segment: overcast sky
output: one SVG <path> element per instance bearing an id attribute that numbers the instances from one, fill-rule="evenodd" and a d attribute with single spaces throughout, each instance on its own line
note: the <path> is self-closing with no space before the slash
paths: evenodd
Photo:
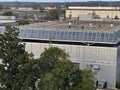
<path id="1" fill-rule="evenodd" d="M 10 2 L 14 1 L 27 2 L 65 2 L 63 1 L 72 2 L 76 2 L 87 1 L 85 2 L 90 1 L 120 1 L 120 0 L 0 0 L 1 2 L 6 1 Z"/>

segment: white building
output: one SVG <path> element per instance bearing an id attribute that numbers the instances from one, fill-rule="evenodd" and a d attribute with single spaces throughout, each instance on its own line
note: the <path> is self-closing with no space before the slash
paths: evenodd
<path id="1" fill-rule="evenodd" d="M 75 63 L 79 64 L 79 68 L 82 69 L 83 69 L 88 65 L 92 64 L 94 67 L 94 69 L 98 71 L 97 77 L 98 83 L 98 87 L 103 87 L 101 86 L 105 84 L 106 81 L 107 85 L 107 88 L 115 88 L 117 80 L 118 81 L 120 81 L 120 44 L 119 46 L 120 40 L 120 23 L 118 22 L 89 22 L 83 21 L 85 22 L 75 21 L 51 21 L 47 22 L 43 22 L 20 27 L 20 31 L 19 38 L 23 40 L 26 44 L 26 51 L 31 52 L 35 55 L 35 58 L 39 58 L 41 53 L 43 52 L 45 48 L 48 48 L 52 46 L 55 46 L 60 48 L 63 49 L 70 54 L 70 60 L 74 63 Z M 71 26 L 69 26 L 69 23 L 71 23 Z"/>
<path id="2" fill-rule="evenodd" d="M 0 16 L 0 24 L 11 23 L 15 23 L 16 21 L 16 17 L 14 16 Z"/>
<path id="3" fill-rule="evenodd" d="M 77 6 L 79 7 L 74 6 L 69 6 L 67 11 L 66 9 L 66 18 L 68 18 L 79 19 L 77 18 L 81 19 L 80 16 L 81 18 L 81 14 L 82 16 L 82 20 L 84 15 L 85 16 L 84 19 L 86 19 L 86 16 L 89 17 L 92 15 L 94 20 L 95 19 L 102 18 L 102 19 L 107 18 L 120 18 L 120 7 L 81 7 Z"/>

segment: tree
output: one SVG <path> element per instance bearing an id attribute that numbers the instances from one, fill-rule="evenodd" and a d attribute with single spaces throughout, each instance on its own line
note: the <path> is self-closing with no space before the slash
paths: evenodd
<path id="1" fill-rule="evenodd" d="M 18 71 L 19 73 L 19 67 L 22 66 L 20 65 L 25 63 L 28 62 L 28 58 L 26 57 L 27 53 L 25 52 L 24 45 L 19 43 L 21 41 L 17 38 L 18 36 L 19 30 L 18 32 L 17 28 L 8 26 L 7 25 L 6 30 L 3 35 L 0 35 L 0 57 L 2 61 L 2 64 L 0 64 L 1 68 L 0 67 L 1 72 L 0 77 L 1 77 L 0 80 L 3 86 L 4 84 L 5 86 L 5 88 L 9 90 L 13 90 L 11 89 L 16 90 L 14 89 L 20 88 L 18 83 L 18 85 L 16 84 L 17 82 L 17 78 L 16 78 Z"/>
<path id="2" fill-rule="evenodd" d="M 3 15 L 8 16 L 12 16 L 14 14 L 10 11 L 7 11 L 3 13 Z"/>
<path id="3" fill-rule="evenodd" d="M 68 53 L 65 53 L 62 49 L 55 47 L 50 47 L 52 48 L 45 49 L 45 51 L 41 54 L 40 58 L 41 64 L 42 62 L 41 68 L 43 71 L 43 73 L 50 72 L 51 72 L 51 69 L 52 71 L 55 67 L 56 63 L 63 60 L 68 61 L 69 61 L 68 57 L 69 57 Z"/>
<path id="4" fill-rule="evenodd" d="M 42 90 L 93 90 L 97 89 L 95 87 L 95 78 L 96 72 L 93 71 L 92 65 L 88 66 L 83 70 L 78 70 L 80 69 L 73 66 L 71 61 L 69 60 L 69 56 L 65 51 L 60 49 L 60 48 L 55 47 L 51 47 L 47 49 L 45 49 L 45 51 L 41 54 L 40 59 L 41 64 L 40 66 L 42 74 L 40 80 L 39 84 L 39 88 Z"/>
<path id="5" fill-rule="evenodd" d="M 92 67 L 89 67 L 86 69 L 82 71 L 72 65 L 72 63 L 69 59 L 69 55 L 63 50 L 59 48 L 55 47 L 51 47 L 45 50 L 41 55 L 39 59 L 34 59 L 32 54 L 28 54 L 25 50 L 25 44 L 22 44 L 20 39 L 18 38 L 19 32 L 19 30 L 13 26 L 7 26 L 6 29 L 3 34 L 0 35 L 0 60 L 2 60 L 2 63 L 0 63 L 0 82 L 1 86 L 0 89 L 3 90 L 35 90 L 39 88 L 39 89 L 44 90 L 95 90 L 94 83 L 94 74 L 91 68 Z"/>
<path id="6" fill-rule="evenodd" d="M 56 47 L 52 47 L 48 49 L 44 49 L 46 50 L 41 54 L 40 58 L 41 64 L 42 62 L 41 66 L 42 74 L 43 74 L 41 78 L 40 84 L 39 85 L 40 89 L 45 90 L 72 90 L 77 84 L 81 83 L 81 70 L 80 70 L 77 68 L 73 67 L 72 63 L 71 62 L 68 58 L 69 58 L 69 55 L 63 51 L 63 50 Z"/>
<path id="7" fill-rule="evenodd" d="M 95 79 L 96 81 L 95 76 L 97 73 L 96 71 L 93 71 L 93 66 L 92 65 L 88 65 L 82 72 L 82 84 L 77 86 L 75 90 L 80 90 L 78 89 L 83 90 L 96 90 L 95 81 Z"/>
<path id="8" fill-rule="evenodd" d="M 59 9 L 52 9 L 48 10 L 48 11 L 47 15 L 48 13 L 47 17 L 48 19 L 53 20 L 58 20 L 59 19 L 59 15 L 60 11 Z"/>
<path id="9" fill-rule="evenodd" d="M 28 54 L 25 50 L 25 44 L 23 44 L 19 41 L 22 41 L 18 38 L 19 32 L 19 30 L 13 26 L 7 26 L 5 31 L 3 35 L 2 33 L 0 36 L 0 58 L 2 61 L 2 63 L 0 65 L 0 82 L 2 86 L 1 90 L 25 90 L 25 89 L 29 90 L 29 88 L 34 89 L 35 89 L 35 83 L 39 77 L 40 73 L 38 72 L 40 71 L 38 67 L 37 68 L 37 63 L 35 59 L 34 61 L 32 54 Z"/>
<path id="10" fill-rule="evenodd" d="M 113 18 L 116 19 L 118 20 L 119 18 L 117 15 Z"/>
<path id="11" fill-rule="evenodd" d="M 120 89 L 120 81 L 116 82 L 116 88 L 119 89 Z"/>
<path id="12" fill-rule="evenodd" d="M 29 22 L 25 20 L 22 20 L 17 23 L 20 25 L 25 25 L 29 24 Z"/>

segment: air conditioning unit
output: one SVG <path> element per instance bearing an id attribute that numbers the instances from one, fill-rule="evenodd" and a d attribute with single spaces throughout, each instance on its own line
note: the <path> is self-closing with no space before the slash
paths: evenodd
<path id="1" fill-rule="evenodd" d="M 98 89 L 99 88 L 102 89 L 107 87 L 107 82 L 105 81 L 96 81 L 96 85 Z"/>

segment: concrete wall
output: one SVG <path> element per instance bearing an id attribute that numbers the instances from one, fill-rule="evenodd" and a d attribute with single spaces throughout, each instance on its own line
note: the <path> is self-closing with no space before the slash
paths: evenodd
<path id="1" fill-rule="evenodd" d="M 0 16 L 0 19 L 3 20 L 15 20 L 17 18 L 14 16 Z"/>
<path id="2" fill-rule="evenodd" d="M 103 18 L 107 18 L 108 15 L 110 17 L 108 18 L 113 18 L 117 15 L 120 19 L 120 11 L 104 11 L 90 10 L 66 10 L 66 17 L 69 18 L 70 13 L 72 17 L 78 17 L 80 15 L 86 15 L 94 13 L 100 17 Z"/>
<path id="3" fill-rule="evenodd" d="M 117 63 L 116 69 L 117 67 L 116 76 L 116 81 L 120 81 L 120 45 L 117 49 L 117 62 L 116 65 Z"/>
<path id="4" fill-rule="evenodd" d="M 97 64 L 101 65 L 100 66 L 100 69 L 98 71 L 97 80 L 102 81 L 107 81 L 108 85 L 108 87 L 113 87 L 114 89 L 116 82 L 116 66 L 117 52 L 117 48 L 107 47 L 101 47 L 87 46 L 71 45 L 63 45 L 57 44 L 53 44 L 50 46 L 55 46 L 65 50 L 65 51 L 69 53 L 71 58 L 69 58 L 73 61 L 71 62 L 76 62 L 80 64 L 79 68 L 82 69 L 83 69 L 87 66 L 85 65 L 94 64 L 92 65 Z M 35 59 L 36 57 L 37 59 L 44 50 L 44 48 L 48 48 L 49 46 L 49 44 L 43 43 L 26 43 L 26 51 L 31 52 L 35 55 Z"/>

